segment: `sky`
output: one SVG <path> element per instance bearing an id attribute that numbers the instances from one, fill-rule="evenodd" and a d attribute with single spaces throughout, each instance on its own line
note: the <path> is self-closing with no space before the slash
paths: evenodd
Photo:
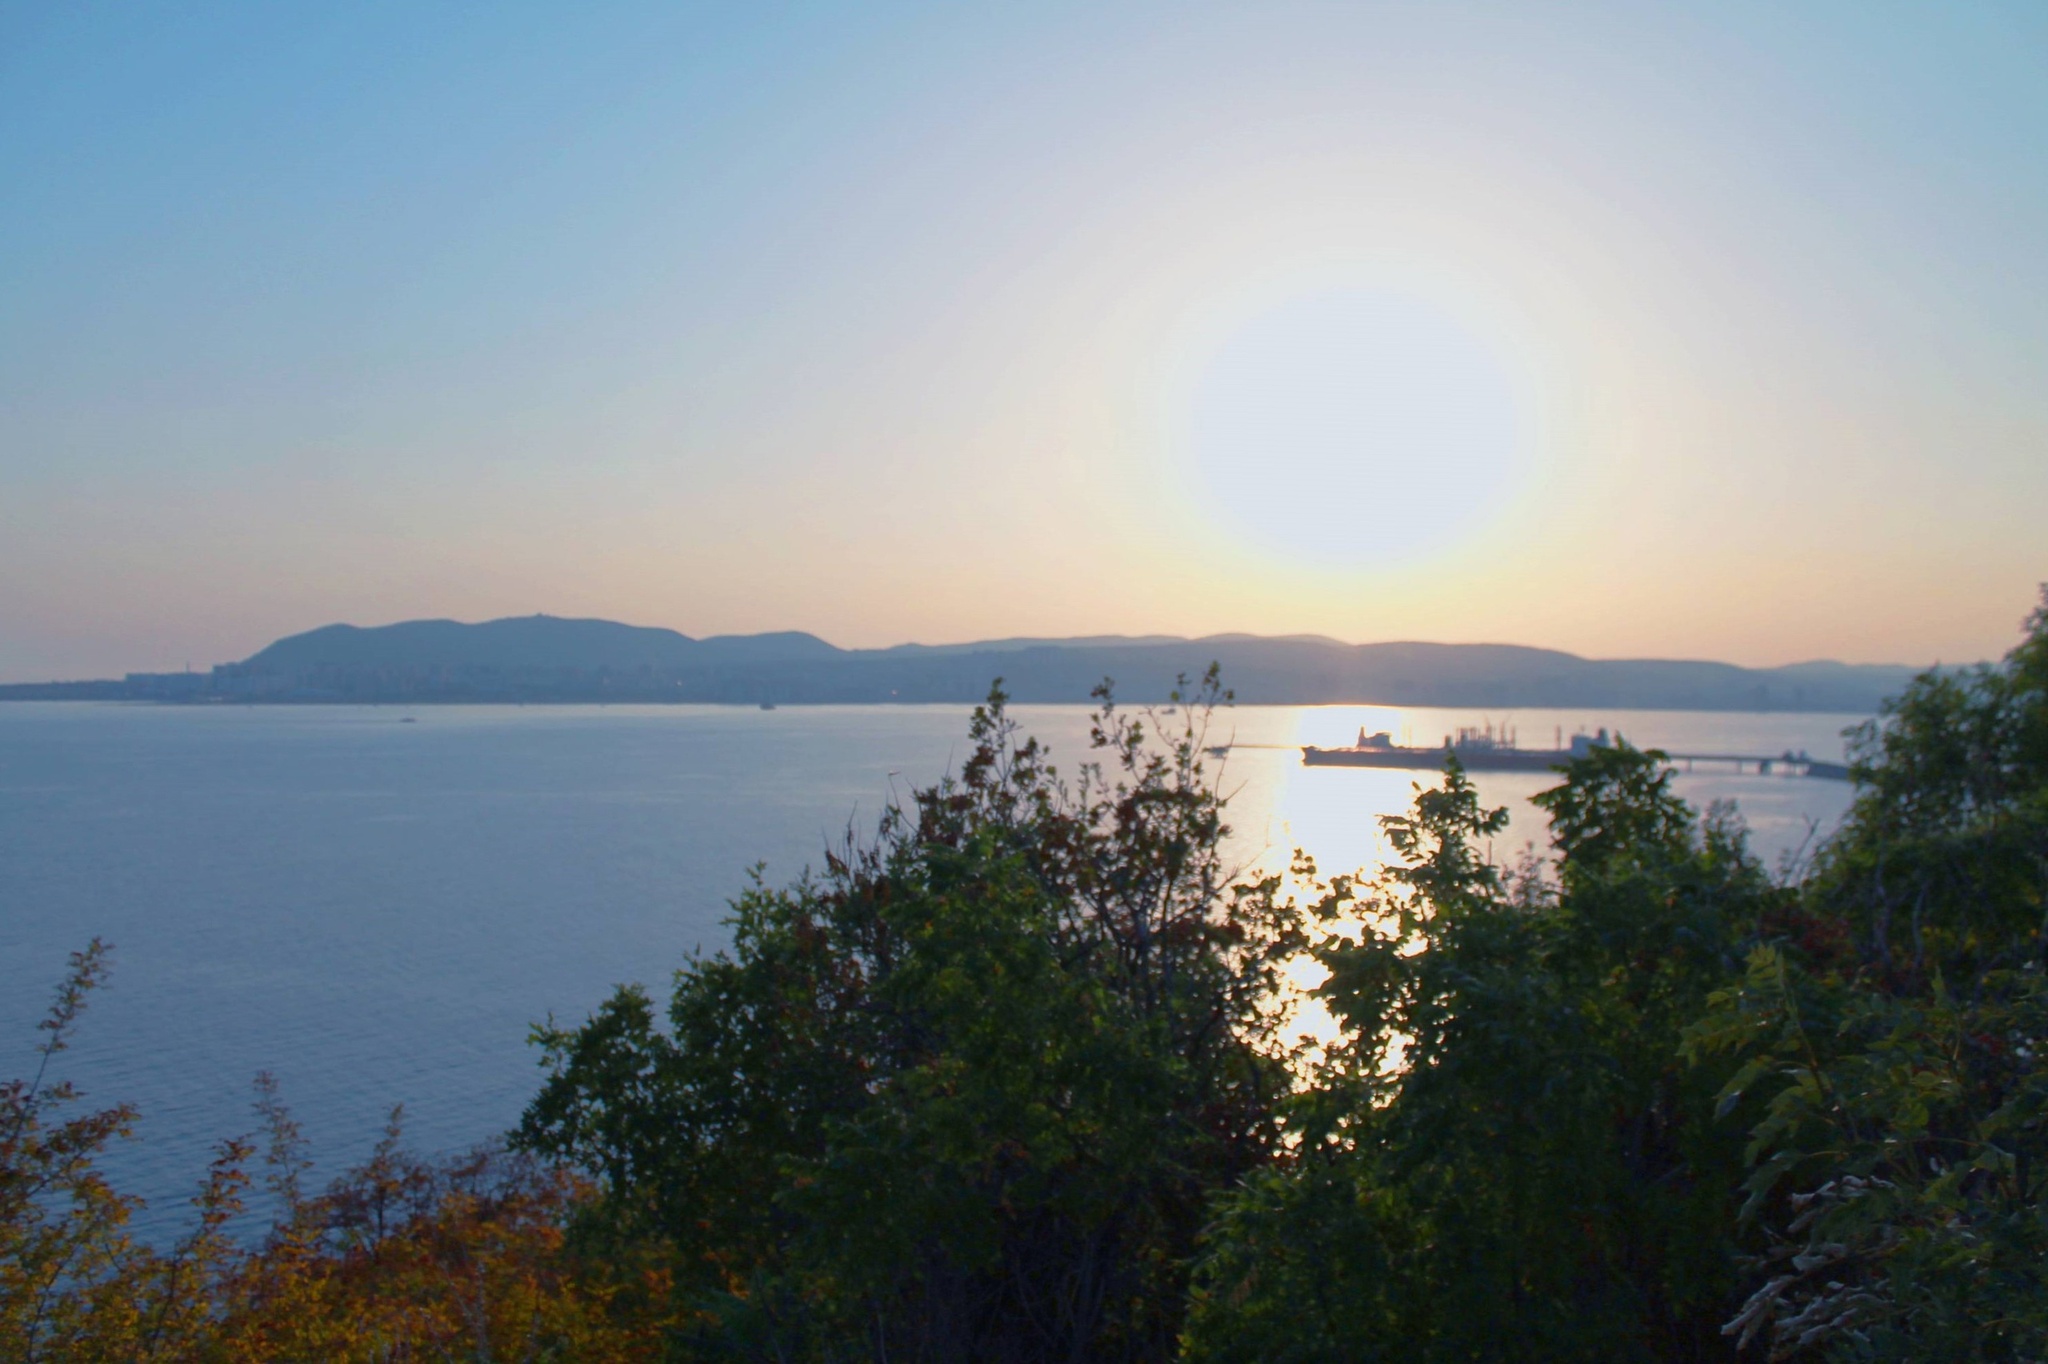
<path id="1" fill-rule="evenodd" d="M 1955 662 L 2004 652 L 2048 567 L 2048 5 L 2025 3 L 1133 4 L 82 4 L 0 1 L 0 681 L 213 665 L 317 624 L 550 612 L 717 633 L 805 629 L 848 647 L 1024 635 L 1250 632 L 1536 644 L 1602 657 Z"/>

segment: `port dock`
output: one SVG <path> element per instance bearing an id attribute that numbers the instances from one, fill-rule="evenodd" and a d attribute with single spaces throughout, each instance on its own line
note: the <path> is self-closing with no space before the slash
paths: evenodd
<path id="1" fill-rule="evenodd" d="M 1468 771 L 1554 771 L 1611 743 L 1606 730 L 1574 736 L 1569 744 L 1549 749 L 1520 749 L 1512 730 L 1489 727 L 1462 729 L 1436 747 L 1396 745 L 1389 733 L 1360 734 L 1357 743 L 1344 747 L 1302 746 L 1303 765 L 1411 770 L 1439 770 L 1453 754 Z M 1846 764 L 1816 759 L 1804 751 L 1787 751 L 1776 756 L 1720 752 L 1662 752 L 1666 762 L 1689 773 L 1703 767 L 1743 774 L 1792 776 L 1844 781 L 1852 776 Z M 1212 746 L 1211 753 L 1222 756 L 1232 745 Z M 1240 747 L 1293 747 L 1278 745 L 1236 745 Z"/>

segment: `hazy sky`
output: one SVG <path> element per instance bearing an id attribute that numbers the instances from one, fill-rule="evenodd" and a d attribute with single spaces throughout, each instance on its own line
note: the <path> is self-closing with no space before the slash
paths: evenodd
<path id="1" fill-rule="evenodd" d="M 718 632 L 805 628 L 848 646 L 1025 634 L 1242 631 L 1539 643 L 1596 655 L 1926 661 L 2001 653 L 2048 572 L 2048 4 L 2023 3 L 1122 5 L 56 4 L 0 1 L 0 679 L 216 663 L 317 623 L 552 612 Z"/>

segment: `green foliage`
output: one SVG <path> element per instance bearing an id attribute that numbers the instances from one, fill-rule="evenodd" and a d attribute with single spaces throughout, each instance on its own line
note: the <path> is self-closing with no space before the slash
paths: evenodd
<path id="1" fill-rule="evenodd" d="M 1454 759 L 1441 789 L 1419 793 L 1414 814 L 1386 821 L 1402 862 L 1353 901 L 1333 895 L 1324 913 L 1363 921 L 1319 949 L 1330 975 L 1320 991 L 1344 1030 L 1290 1115 L 1293 1157 L 1226 1203 L 1204 1271 L 1189 1347 L 1195 1359 L 1715 1359 L 1729 1353 L 1718 1332 L 1733 1285 L 1734 1228 L 1726 1194 L 1740 1175 L 1740 1134 L 1714 1122 L 1714 1084 L 1679 1057 L 1680 1034 L 1739 955 L 1734 945 L 1776 896 L 1742 848 L 1740 830 L 1725 813 L 1700 822 L 1670 794 L 1661 756 L 1618 744 L 1571 764 L 1564 785 L 1538 799 L 1553 817 L 1558 877 L 1504 876 L 1479 855 L 1480 840 L 1503 828 L 1504 812 L 1485 810 Z"/>
<path id="2" fill-rule="evenodd" d="M 1222 804 L 1200 763 L 1207 713 L 1223 696 L 1212 674 L 1158 735 L 1159 717 L 1125 715 L 1100 691 L 1093 762 L 1070 789 L 1006 716 L 1000 690 L 973 717 L 973 754 L 960 773 L 889 813 L 873 845 L 839 850 L 820 875 L 779 891 L 759 884 L 735 902 L 730 949 L 690 961 L 677 975 L 664 1029 L 644 992 L 624 989 L 580 1029 L 541 1031 L 553 1072 L 519 1129 L 528 1148 L 573 1160 L 600 1177 L 608 1198 L 586 1236 L 615 1245 L 653 1236 L 673 1247 L 680 1292 L 698 1316 L 678 1348 L 715 1356 L 838 1359 L 1163 1359 L 1174 1353 L 1191 1253 L 1212 1196 L 1270 1160 L 1287 1076 L 1278 1039 L 1278 970 L 1302 939 L 1276 878 L 1233 884 L 1221 862 Z"/>
<path id="3" fill-rule="evenodd" d="M 2048 1355 L 2048 1225 L 2043 1222 L 2048 991 L 2043 979 L 2048 861 L 2048 604 L 2001 667 L 1922 678 L 1853 740 L 1861 791 L 1848 819 L 1799 881 L 1774 886 L 1747 855 L 1731 811 L 1696 816 L 1671 794 L 1661 756 L 1615 745 L 1569 765 L 1563 784 L 1536 799 L 1552 818 L 1553 876 L 1501 877 L 1476 851 L 1498 825 L 1456 768 L 1389 829 L 1403 862 L 1356 899 L 1334 895 L 1324 913 L 1364 920 L 1320 949 L 1342 1038 L 1287 1116 L 1289 1154 L 1224 1202 L 1201 1276 L 1187 1343 L 1195 1359 L 1685 1360 L 1757 1355 L 1855 1360 L 2038 1359 Z"/>
<path id="4" fill-rule="evenodd" d="M 1861 792 L 1848 823 L 1825 850 L 1787 932 L 1752 953 L 1744 974 L 1717 995 L 1691 1037 L 1695 1053 L 1741 1060 L 1723 1093 L 1763 1098 L 1767 1113 L 1754 1129 L 1744 1211 L 1771 1239 L 1754 1265 L 1761 1282 L 1735 1319 L 1740 1333 L 1784 1359 L 1808 1351 L 1846 1360 L 2038 1359 L 2048 1352 L 2048 1229 L 2043 1220 L 2048 1094 L 2039 1059 L 2048 1039 L 2044 914 L 2048 914 L 2048 596 L 2021 643 L 1998 668 L 1923 677 L 1856 738 Z"/>
<path id="5" fill-rule="evenodd" d="M 1225 1201 L 1199 1281 L 1188 1352 L 1202 1359 L 1709 1359 L 1749 1351 L 1775 1359 L 2015 1360 L 2048 1358 L 2048 1090 L 2040 1060 L 2048 1041 L 2048 595 L 2002 666 L 1921 678 L 1851 741 L 1860 794 L 1844 825 L 1796 883 L 1771 885 L 1747 855 L 1731 811 L 1697 817 L 1672 795 L 1660 757 L 1618 744 L 1570 764 L 1562 785 L 1536 798 L 1551 817 L 1555 878 L 1501 878 L 1475 851 L 1497 825 L 1457 770 L 1389 828 L 1403 861 L 1358 901 L 1364 925 L 1320 950 L 1342 1039 L 1289 1115 L 1291 1154 Z"/>

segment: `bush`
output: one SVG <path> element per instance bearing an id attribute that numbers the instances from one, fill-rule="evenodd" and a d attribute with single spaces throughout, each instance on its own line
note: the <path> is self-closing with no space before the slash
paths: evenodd
<path id="1" fill-rule="evenodd" d="M 127 1107 L 66 1115 L 81 1097 L 69 1084 L 47 1082 L 48 1062 L 67 1046 L 90 992 L 105 980 L 110 950 L 97 940 L 77 955 L 47 1019 L 38 1075 L 0 1085 L 0 1358 L 20 1364 L 356 1362 L 570 1360 L 617 1364 L 658 1358 L 664 1323 L 645 1306 L 666 1299 L 666 1281 L 637 1282 L 566 1252 L 562 1229 L 588 1187 L 570 1175 L 487 1150 L 445 1163 L 422 1162 L 401 1149 L 398 1112 L 371 1158 L 316 1196 L 301 1195 L 305 1164 L 295 1125 L 267 1078 L 259 1079 L 259 1104 L 270 1139 L 265 1162 L 282 1212 L 266 1238 L 251 1247 L 235 1239 L 254 1148 L 248 1139 L 226 1140 L 195 1202 L 196 1228 L 168 1252 L 132 1238 L 127 1223 L 142 1203 L 113 1189 L 96 1167 L 109 1142 L 129 1137 L 136 1114 Z"/>

